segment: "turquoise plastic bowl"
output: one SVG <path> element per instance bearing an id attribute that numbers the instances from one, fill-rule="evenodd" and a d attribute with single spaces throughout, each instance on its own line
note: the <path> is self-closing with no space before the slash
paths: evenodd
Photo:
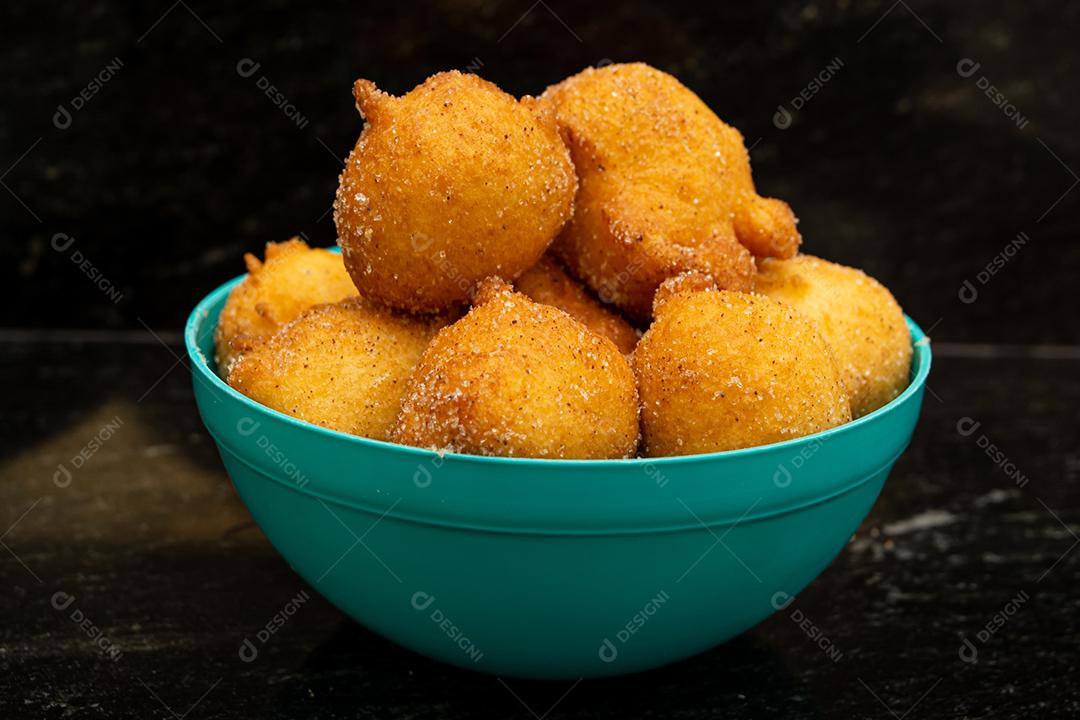
<path id="1" fill-rule="evenodd" d="M 271 543 L 310 585 L 359 623 L 405 647 L 453 665 L 501 675 L 549 679 L 606 676 L 645 670 L 692 656 L 744 632 L 790 602 L 840 552 L 871 507 L 895 461 L 908 445 L 918 416 L 932 354 L 921 330 L 908 319 L 915 350 L 911 385 L 889 405 L 846 425 L 818 434 L 768 446 L 696 456 L 608 461 L 570 461 L 496 458 L 437 453 L 342 434 L 305 423 L 255 403 L 227 386 L 213 366 L 213 333 L 225 300 L 239 277 L 209 294 L 191 313 L 185 333 L 198 408 L 240 496 Z"/>

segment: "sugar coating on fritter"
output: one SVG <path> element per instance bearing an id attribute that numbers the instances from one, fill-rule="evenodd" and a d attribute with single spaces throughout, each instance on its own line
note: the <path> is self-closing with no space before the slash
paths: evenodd
<path id="1" fill-rule="evenodd" d="M 402 97 L 389 96 L 367 80 L 358 80 L 353 91 L 366 125 L 340 176 L 334 216 L 347 267 L 361 293 L 395 307 L 416 312 L 438 311 L 466 301 L 478 282 L 489 275 L 511 280 L 537 262 L 572 212 L 576 180 L 568 151 L 555 128 L 553 117 L 530 97 L 519 101 L 477 76 L 454 71 L 436 74 Z"/>
<path id="2" fill-rule="evenodd" d="M 226 376 L 230 366 L 239 355 L 272 336 L 281 326 L 292 320 L 302 311 L 317 304 L 332 303 L 357 294 L 357 290 L 344 267 L 341 256 L 323 249 L 313 249 L 300 239 L 294 238 L 284 242 L 266 244 L 264 263 L 250 253 L 243 255 L 249 275 L 232 290 L 222 311 L 215 335 L 217 365 L 222 375 Z"/>
<path id="3" fill-rule="evenodd" d="M 333 304 L 318 305 L 305 311 L 266 341 L 238 358 L 228 377 L 229 384 L 255 401 L 289 415 L 326 428 L 386 441 L 400 407 L 400 402 L 413 368 L 433 335 L 445 321 L 416 318 L 392 311 L 358 296 Z"/>
<path id="4" fill-rule="evenodd" d="M 849 395 L 853 417 L 860 417 L 890 402 L 908 385 L 912 355 L 911 339 L 901 308 L 888 289 L 860 270 L 826 261 L 808 254 L 785 260 L 766 259 L 760 263 L 757 285 L 758 292 L 794 307 L 815 322 L 833 352 Z"/>
<path id="5" fill-rule="evenodd" d="M 574 274 L 587 282 L 605 302 L 613 302 L 639 321 L 649 318 L 653 293 L 664 279 L 690 269 L 708 272 L 722 289 L 751 290 L 754 272 L 753 255 L 792 256 L 801 241 L 791 209 L 782 201 L 759 197 L 754 189 L 747 150 L 740 133 L 720 120 L 695 94 L 669 75 L 643 64 L 617 64 L 584 71 L 546 90 L 540 102 L 553 108 L 562 136 L 570 149 L 580 185 L 574 215 L 552 247 Z"/>
<path id="6" fill-rule="evenodd" d="M 828 348 L 812 323 L 789 306 L 754 294 L 703 288 L 701 282 L 672 278 L 659 290 L 656 319 L 634 349 L 633 362 L 641 397 L 643 443 L 647 456 L 686 455 L 751 447 L 800 437 L 848 422 L 851 417 L 845 390 Z"/>
<path id="7" fill-rule="evenodd" d="M 595 459 L 627 457 L 635 451 L 639 436 L 637 396 L 633 374 L 622 354 L 609 340 L 594 333 L 562 311 L 530 300 L 501 281 L 490 279 L 481 284 L 475 304 L 466 316 L 438 333 L 424 353 L 414 373 L 391 440 L 405 444 L 454 452 L 518 457 Z"/>
<path id="8" fill-rule="evenodd" d="M 536 302 L 552 306 L 562 310 L 594 332 L 608 338 L 625 354 L 631 353 L 639 337 L 637 331 L 621 316 L 595 298 L 586 287 L 568 275 L 558 262 L 546 254 L 537 264 L 519 277 L 515 283 L 516 289 Z"/>

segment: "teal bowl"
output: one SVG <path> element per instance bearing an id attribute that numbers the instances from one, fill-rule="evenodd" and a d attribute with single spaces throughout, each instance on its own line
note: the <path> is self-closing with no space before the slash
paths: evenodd
<path id="1" fill-rule="evenodd" d="M 239 495 L 270 542 L 311 586 L 357 622 L 409 649 L 453 665 L 499 675 L 544 679 L 610 676 L 649 669 L 692 656 L 740 634 L 788 604 L 840 552 L 868 512 L 914 431 L 931 362 L 930 346 L 921 330 L 908 319 L 915 351 L 909 388 L 887 406 L 844 426 L 799 439 L 743 450 L 674 458 L 585 461 L 496 458 L 432 452 L 328 431 L 259 405 L 230 388 L 214 371 L 213 336 L 220 312 L 237 278 L 209 294 L 192 312 L 185 331 L 197 405 Z"/>

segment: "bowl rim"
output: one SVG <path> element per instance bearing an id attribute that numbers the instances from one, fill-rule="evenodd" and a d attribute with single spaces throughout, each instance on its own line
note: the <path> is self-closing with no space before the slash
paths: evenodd
<path id="1" fill-rule="evenodd" d="M 267 414 L 302 432 L 312 433 L 339 441 L 376 450 L 400 452 L 413 455 L 419 460 L 436 456 L 479 465 L 512 466 L 536 465 L 551 468 L 559 467 L 596 468 L 607 466 L 649 468 L 718 461 L 726 458 L 743 457 L 780 451 L 803 443 L 820 442 L 851 432 L 888 414 L 904 404 L 924 387 L 932 363 L 931 340 L 915 321 L 904 313 L 912 344 L 912 363 L 915 373 L 906 388 L 888 403 L 866 415 L 827 430 L 774 443 L 739 449 L 697 454 L 659 457 L 637 457 L 613 459 L 568 459 L 490 456 L 442 451 L 399 444 L 350 434 L 322 427 L 291 416 L 256 402 L 228 385 L 210 365 L 210 361 L 198 345 L 207 332 L 216 332 L 217 322 L 210 328 L 202 328 L 213 306 L 224 302 L 231 290 L 248 276 L 243 274 L 224 282 L 201 299 L 190 313 L 185 325 L 184 338 L 186 352 L 192 363 L 192 373 L 217 392 L 225 394 L 255 413 Z"/>

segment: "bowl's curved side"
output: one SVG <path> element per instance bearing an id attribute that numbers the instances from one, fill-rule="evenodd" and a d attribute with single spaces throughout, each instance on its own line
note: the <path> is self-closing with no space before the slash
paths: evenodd
<path id="1" fill-rule="evenodd" d="M 416 522 L 333 504 L 268 479 L 224 447 L 225 464 L 244 502 L 269 540 L 308 583 L 344 612 L 376 632 L 416 652 L 464 668 L 517 677 L 556 679 L 616 675 L 657 667 L 700 653 L 746 630 L 786 605 L 839 554 L 873 503 L 890 468 L 886 468 L 846 492 L 796 512 L 743 521 L 724 528 L 702 527 L 647 534 L 580 535 L 510 534 Z"/>

